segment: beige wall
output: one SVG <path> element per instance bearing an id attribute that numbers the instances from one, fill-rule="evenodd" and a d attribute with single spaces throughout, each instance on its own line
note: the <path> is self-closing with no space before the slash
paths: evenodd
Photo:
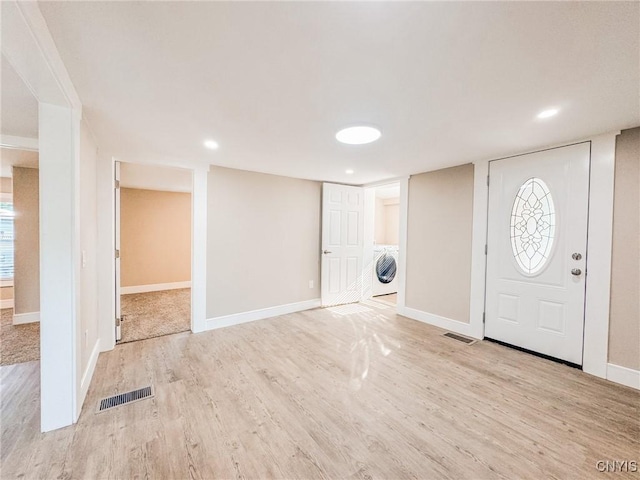
<path id="1" fill-rule="evenodd" d="M 13 287 L 8 286 L 10 287 L 1 287 L 0 290 L 0 300 L 8 300 L 13 299 Z"/>
<path id="2" fill-rule="evenodd" d="M 14 314 L 38 312 L 40 307 L 39 289 L 40 285 L 39 258 L 39 170 L 31 168 L 13 167 L 13 200 L 15 216 L 14 221 L 15 240 L 14 249 Z"/>
<path id="3" fill-rule="evenodd" d="M 386 240 L 386 223 L 384 201 L 382 198 L 376 198 L 375 201 L 374 229 L 374 240 L 375 244 L 385 244 Z"/>
<path id="4" fill-rule="evenodd" d="M 614 214 L 612 261 L 609 349 L 609 363 L 640 370 L 640 306 L 639 302 L 640 286 L 640 127 L 623 131 L 616 141 Z"/>
<path id="5" fill-rule="evenodd" d="M 425 312 L 468 323 L 470 297 L 473 193 L 473 165 L 470 164 L 412 176 L 409 182 L 406 306 Z"/>
<path id="6" fill-rule="evenodd" d="M 398 245 L 399 241 L 399 198 L 390 198 L 388 199 L 376 198 L 375 208 L 374 229 L 374 240 L 376 244 Z"/>
<path id="7" fill-rule="evenodd" d="M 387 199 L 384 201 L 385 219 L 385 244 L 394 245 L 399 245 L 399 198 L 394 199 Z"/>
<path id="8" fill-rule="evenodd" d="M 3 193 L 12 193 L 12 179 L 8 177 L 0 177 L 0 192 Z"/>
<path id="9" fill-rule="evenodd" d="M 191 194 L 187 193 L 121 188 L 121 281 L 123 287 L 191 281 Z"/>
<path id="10" fill-rule="evenodd" d="M 207 317 L 209 318 L 320 298 L 319 280 L 321 183 L 217 167 L 211 167 L 208 180 L 207 288 Z M 309 288 L 309 280 L 314 281 L 314 288 Z"/>

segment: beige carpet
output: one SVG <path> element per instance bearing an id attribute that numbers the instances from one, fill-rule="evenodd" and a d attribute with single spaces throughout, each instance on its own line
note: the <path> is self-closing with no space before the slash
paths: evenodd
<path id="1" fill-rule="evenodd" d="M 7 365 L 32 361 L 40 359 L 40 340 L 39 323 L 31 323 L 20 325 L 12 325 L 13 309 L 9 308 L 0 310 L 1 321 L 0 328 L 0 365 Z"/>
<path id="2" fill-rule="evenodd" d="M 121 312 L 124 317 L 122 325 L 122 339 L 120 343 L 124 343 L 176 333 L 190 330 L 191 302 L 191 288 L 155 292 L 121 295 Z"/>

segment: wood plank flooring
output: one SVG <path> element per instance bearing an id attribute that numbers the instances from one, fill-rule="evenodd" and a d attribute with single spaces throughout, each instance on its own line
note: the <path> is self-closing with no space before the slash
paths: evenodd
<path id="1" fill-rule="evenodd" d="M 38 362 L 0 368 L 2 387 L 1 478 L 164 478 L 168 479 L 263 478 L 421 478 L 486 479 L 541 478 L 574 479 L 615 477 L 597 472 L 597 460 L 640 460 L 640 392 L 605 381 L 568 367 L 484 341 L 470 346 L 442 336 L 442 330 L 394 315 L 393 308 L 379 302 L 308 311 L 195 335 L 184 333 L 122 345 L 100 356 L 94 379 L 77 425 L 45 434 L 39 434 Z M 95 414 L 98 399 L 149 384 L 155 386 L 155 398 Z M 614 478 L 638 478 L 638 473 L 622 473 Z"/>

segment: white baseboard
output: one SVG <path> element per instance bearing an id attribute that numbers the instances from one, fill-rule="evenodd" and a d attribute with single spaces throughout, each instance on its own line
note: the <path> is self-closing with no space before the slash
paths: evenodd
<path id="1" fill-rule="evenodd" d="M 617 383 L 640 390 L 640 371 L 625 367 L 609 363 L 607 365 L 607 379 L 613 382 Z"/>
<path id="2" fill-rule="evenodd" d="M 14 314 L 12 322 L 14 326 L 15 325 L 31 323 L 38 322 L 40 321 L 40 312 L 31 312 L 27 313 L 19 314 Z"/>
<path id="3" fill-rule="evenodd" d="M 440 316 L 419 310 L 408 307 L 402 307 L 398 306 L 398 314 L 406 317 L 415 320 L 432 325 L 463 335 L 473 338 L 480 339 L 474 331 L 470 324 Z"/>
<path id="4" fill-rule="evenodd" d="M 321 306 L 320 298 L 311 300 L 288 304 L 234 314 L 211 318 L 206 320 L 206 330 L 212 330 L 264 319 L 316 308 Z"/>
<path id="5" fill-rule="evenodd" d="M 10 299 L 6 299 L 0 300 L 0 309 L 2 309 L 13 308 L 14 304 L 14 300 L 12 298 Z"/>
<path id="6" fill-rule="evenodd" d="M 191 286 L 191 281 L 185 281 L 183 282 L 177 282 L 158 284 L 153 284 L 133 286 L 121 287 L 121 294 L 127 294 L 144 293 L 167 290 L 190 288 Z"/>
<path id="7" fill-rule="evenodd" d="M 97 339 L 92 350 L 87 366 L 84 372 L 81 380 L 80 389 L 80 396 L 78 404 L 80 407 L 78 410 L 78 415 L 81 410 L 89 388 L 95 369 L 96 365 L 100 352 L 100 339 Z"/>

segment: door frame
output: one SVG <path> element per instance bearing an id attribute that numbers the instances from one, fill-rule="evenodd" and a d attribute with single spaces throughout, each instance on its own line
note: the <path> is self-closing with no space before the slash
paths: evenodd
<path id="1" fill-rule="evenodd" d="M 372 289 L 373 274 L 372 265 L 367 263 L 365 259 L 373 257 L 373 240 L 367 242 L 366 238 L 373 239 L 373 234 L 375 207 L 375 188 L 387 185 L 396 184 L 400 185 L 399 208 L 398 266 L 398 287 L 396 311 L 400 312 L 405 306 L 405 290 L 406 282 L 407 250 L 408 210 L 409 175 L 363 185 L 365 193 L 364 198 L 364 239 L 364 257 L 362 275 L 363 279 L 362 301 L 372 298 Z"/>
<path id="2" fill-rule="evenodd" d="M 141 158 L 133 161 L 112 156 L 105 156 L 98 159 L 98 208 L 100 215 L 98 228 L 99 232 L 99 277 L 103 279 L 99 289 L 100 316 L 98 320 L 101 343 L 101 351 L 109 351 L 115 347 L 115 290 L 116 274 L 114 258 L 115 246 L 115 208 L 113 200 L 113 194 L 115 187 L 115 163 L 120 162 L 186 169 L 192 172 L 191 210 L 192 219 L 191 231 L 191 331 L 197 333 L 206 330 L 206 273 L 207 251 L 207 196 L 209 165 L 205 164 L 196 166 L 186 163 Z"/>
<path id="3" fill-rule="evenodd" d="M 480 339 L 484 338 L 484 317 L 486 298 L 486 257 L 485 250 L 488 228 L 488 187 L 489 161 L 501 160 L 549 149 L 587 142 L 591 142 L 591 172 L 589 186 L 588 238 L 586 264 L 587 280 L 586 285 L 583 353 L 583 371 L 602 378 L 607 378 L 610 287 L 613 220 L 614 177 L 615 163 L 615 140 L 620 131 L 616 131 L 574 142 L 559 144 L 498 159 L 490 159 L 474 162 L 474 187 L 471 286 L 470 315 L 470 335 Z"/>

